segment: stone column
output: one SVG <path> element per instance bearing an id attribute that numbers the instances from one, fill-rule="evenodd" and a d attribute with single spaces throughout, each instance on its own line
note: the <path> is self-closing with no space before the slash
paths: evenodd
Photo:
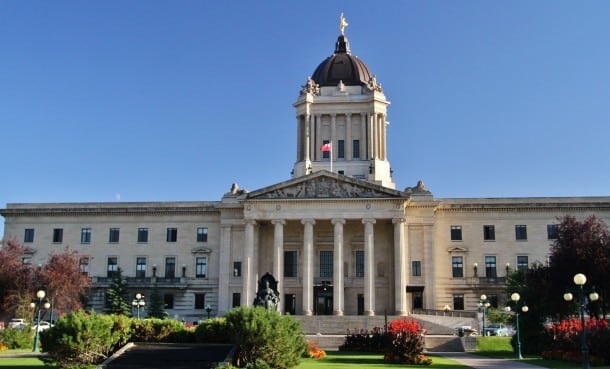
<path id="1" fill-rule="evenodd" d="M 374 262 L 374 225 L 377 221 L 374 219 L 363 219 L 362 222 L 364 225 L 364 257 L 365 261 L 364 270 L 364 314 L 370 316 L 375 316 L 375 285 Z"/>
<path id="2" fill-rule="evenodd" d="M 345 159 L 349 161 L 353 159 L 353 155 L 352 151 L 353 147 L 352 128 L 351 123 L 351 113 L 346 113 L 346 129 L 345 150 Z"/>
<path id="3" fill-rule="evenodd" d="M 377 142 L 376 121 L 376 117 L 374 112 L 369 115 L 369 125 L 368 123 L 369 131 L 369 145 L 370 159 L 374 159 L 378 158 L 377 151 Z"/>
<path id="4" fill-rule="evenodd" d="M 322 115 L 319 114 L 315 115 L 315 141 L 313 149 L 315 160 L 321 160 L 322 156 L 321 153 L 320 148 L 322 144 L 321 131 L 321 116 Z"/>
<path id="5" fill-rule="evenodd" d="M 405 218 L 393 218 L 394 230 L 394 255 L 395 263 L 394 267 L 395 273 L 394 277 L 395 287 L 395 314 L 400 315 L 407 315 L 408 312 L 406 304 L 406 293 L 407 277 L 406 279 L 407 270 L 406 261 L 405 233 L 404 229 L 405 223 Z"/>
<path id="6" fill-rule="evenodd" d="M 330 155 L 331 155 L 330 160 L 335 161 L 336 161 L 338 148 L 336 143 L 335 145 L 336 139 L 335 141 L 336 131 L 336 114 L 331 114 L 331 122 L 330 137 L 330 141 L 332 149 L 331 148 Z"/>
<path id="7" fill-rule="evenodd" d="M 274 242 L 273 265 L 273 274 L 278 282 L 277 288 L 280 300 L 280 304 L 276 307 L 280 312 L 284 311 L 283 275 L 284 264 L 283 237 L 283 228 L 285 224 L 285 220 L 280 219 L 278 220 L 272 220 L 271 223 L 274 224 Z"/>
<path id="8" fill-rule="evenodd" d="M 229 283 L 232 275 L 231 254 L 231 225 L 221 225 L 220 238 L 219 263 L 220 263 L 219 274 L 218 308 L 219 315 L 223 314 L 230 309 Z"/>
<path id="9" fill-rule="evenodd" d="M 304 156 L 304 161 L 308 162 L 311 158 L 310 157 L 310 143 L 311 139 L 310 126 L 311 115 L 306 113 L 304 123 L 305 140 L 303 145 L 304 151 L 305 149 Z"/>
<path id="10" fill-rule="evenodd" d="M 370 138 L 367 134 L 367 114 L 365 113 L 361 113 L 361 136 L 360 151 L 361 160 L 366 160 L 370 159 L 370 154 L 368 151 L 369 146 L 368 141 Z"/>
<path id="11" fill-rule="evenodd" d="M 315 223 L 315 219 L 304 219 L 301 221 L 304 226 L 303 264 L 303 280 L 302 284 L 303 288 L 303 315 L 312 316 L 313 300 L 313 227 Z"/>
<path id="12" fill-rule="evenodd" d="M 241 303 L 242 306 L 251 306 L 253 302 L 255 291 L 254 280 L 255 282 L 254 269 L 254 228 L 256 224 L 256 220 L 246 220 L 245 225 L 245 238 L 243 268 L 242 300 Z"/>
<path id="13" fill-rule="evenodd" d="M 345 219 L 332 219 L 331 221 L 334 226 L 333 274 L 333 297 L 334 315 L 343 315 L 344 311 L 344 275 L 343 267 L 344 269 L 343 243 L 343 226 L 345 223 Z"/>

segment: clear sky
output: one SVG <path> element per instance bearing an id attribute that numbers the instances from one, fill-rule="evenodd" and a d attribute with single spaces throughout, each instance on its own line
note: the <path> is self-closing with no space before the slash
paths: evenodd
<path id="1" fill-rule="evenodd" d="M 388 150 L 398 190 L 423 180 L 436 197 L 610 196 L 610 1 L 472 1 L 158 1 L 72 1 L 0 0 L 0 134 L 2 138 L 2 163 L 0 167 L 0 208 L 8 203 L 128 201 L 219 200 L 234 182 L 250 191 L 289 179 L 296 156 L 296 123 L 293 105 L 301 86 L 319 63 L 333 52 L 337 35 L 339 13 L 344 12 L 349 24 L 346 31 L 352 52 L 363 60 L 377 77 L 391 103 L 388 114 Z"/>

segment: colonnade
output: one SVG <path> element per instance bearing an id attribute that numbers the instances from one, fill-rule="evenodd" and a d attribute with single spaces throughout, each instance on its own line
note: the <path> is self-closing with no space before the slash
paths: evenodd
<path id="1" fill-rule="evenodd" d="M 302 309 L 303 315 L 313 315 L 314 297 L 314 228 L 317 222 L 330 221 L 334 228 L 333 237 L 333 315 L 343 315 L 345 310 L 344 263 L 344 226 L 349 219 L 340 218 L 324 219 L 317 219 L 307 218 L 299 220 L 303 227 L 302 262 Z M 408 259 L 407 235 L 404 218 L 393 218 L 394 236 L 393 248 L 394 268 L 394 287 L 395 314 L 406 315 L 408 310 L 405 287 L 408 283 L 407 263 Z M 375 315 L 376 300 L 375 293 L 375 225 L 378 219 L 372 218 L 357 219 L 362 223 L 364 234 L 364 278 L 363 282 L 364 314 L 370 316 Z M 252 305 L 256 291 L 257 261 L 258 245 L 255 236 L 255 229 L 258 221 L 250 219 L 245 221 L 245 231 L 242 267 L 243 268 L 242 305 Z M 279 280 L 278 291 L 282 299 L 284 295 L 283 277 L 284 259 L 284 231 L 287 219 L 272 219 L 273 230 L 272 274 Z"/>

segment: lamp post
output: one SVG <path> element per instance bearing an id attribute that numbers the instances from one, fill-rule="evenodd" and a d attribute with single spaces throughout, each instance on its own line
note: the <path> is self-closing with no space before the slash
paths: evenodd
<path id="1" fill-rule="evenodd" d="M 599 295 L 593 290 L 588 296 L 585 295 L 584 286 L 587 280 L 585 274 L 579 273 L 573 276 L 573 282 L 577 285 L 579 296 L 581 327 L 582 325 L 581 337 L 582 369 L 590 369 L 588 354 L 589 354 L 588 346 L 586 336 L 585 313 L 585 309 L 588 302 L 596 301 L 599 299 Z M 564 301 L 573 301 L 573 294 L 568 292 L 563 295 Z"/>
<path id="2" fill-rule="evenodd" d="M 210 314 L 212 310 L 212 306 L 211 308 L 210 304 L 207 304 L 205 308 L 205 310 L 207 313 L 207 318 L 209 321 L 210 317 Z"/>
<path id="3" fill-rule="evenodd" d="M 36 318 L 35 337 L 34 341 L 33 352 L 38 352 L 39 333 L 40 327 L 41 312 L 42 308 L 49 309 L 51 305 L 45 298 L 46 294 L 45 290 L 39 290 L 36 294 L 36 300 L 30 303 L 30 307 L 35 309 Z"/>
<path id="4" fill-rule="evenodd" d="M 521 352 L 520 332 L 519 323 L 519 303 L 520 297 L 519 293 L 514 292 L 511 296 L 511 300 L 515 303 L 516 331 L 517 338 L 516 343 L 517 359 L 523 359 Z M 521 308 L 521 312 L 525 313 L 529 310 L 528 306 L 524 302 Z M 507 305 L 505 309 L 507 312 L 511 312 L 511 307 Z"/>
<path id="5" fill-rule="evenodd" d="M 139 293 L 137 293 L 134 300 L 132 300 L 132 307 L 133 305 L 136 309 L 137 313 L 137 319 L 140 319 L 140 308 L 144 308 L 145 304 L 144 296 Z"/>
<path id="6" fill-rule="evenodd" d="M 487 299 L 487 297 L 484 293 L 480 296 L 480 300 L 478 306 L 479 306 L 479 310 L 482 311 L 482 330 L 481 332 L 484 337 L 485 335 L 485 317 L 486 311 L 491 305 Z"/>

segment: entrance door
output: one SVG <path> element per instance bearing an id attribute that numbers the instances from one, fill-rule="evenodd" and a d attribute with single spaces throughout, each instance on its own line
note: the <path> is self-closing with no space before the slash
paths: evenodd
<path id="1" fill-rule="evenodd" d="M 319 315 L 333 315 L 333 289 L 331 285 L 323 285 L 321 286 L 314 286 L 314 314 Z"/>

